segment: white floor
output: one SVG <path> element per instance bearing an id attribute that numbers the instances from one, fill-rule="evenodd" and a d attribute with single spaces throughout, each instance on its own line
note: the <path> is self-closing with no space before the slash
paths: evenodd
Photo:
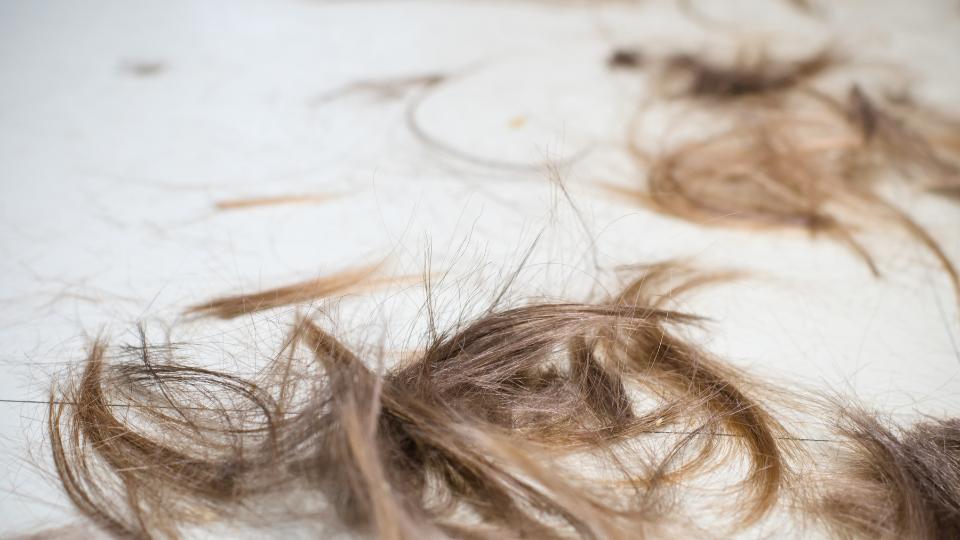
<path id="1" fill-rule="evenodd" d="M 857 396 L 896 417 L 960 413 L 960 320 L 949 284 L 929 255 L 899 234 L 867 236 L 885 276 L 878 281 L 845 249 L 801 235 L 708 230 L 651 214 L 600 192 L 598 182 L 626 178 L 617 146 L 641 88 L 629 75 L 609 73 L 604 59 L 616 46 L 639 46 L 652 54 L 771 42 L 786 52 L 835 44 L 925 99 L 960 113 L 960 8 L 953 2 L 843 0 L 812 17 L 774 0 L 692 2 L 696 9 L 686 14 L 672 2 L 457 1 L 177 0 L 154 2 L 119 0 L 6 0 L 0 4 L 0 389 L 0 535 L 69 522 L 76 516 L 50 476 L 44 434 L 45 401 L 55 375 L 83 358 L 85 347 L 97 334 L 128 341 L 137 320 L 147 319 L 158 332 L 171 324 L 178 339 L 199 345 L 203 361 L 243 366 L 269 357 L 271 332 L 289 319 L 289 311 L 252 317 L 231 324 L 178 322 L 183 307 L 220 293 L 278 285 L 391 255 L 396 273 L 422 272 L 430 250 L 433 271 L 452 269 L 438 297 L 452 317 L 514 268 L 538 234 L 543 234 L 514 292 L 519 296 L 583 297 L 595 278 L 609 285 L 614 266 L 689 255 L 704 266 L 751 269 L 758 278 L 703 292 L 684 306 L 714 318 L 705 344 L 733 362 L 777 379 Z M 416 344 L 417 289 L 343 301 L 340 320 L 359 342 L 376 343 L 385 324 L 391 348 Z M 329 98 L 356 80 L 401 79 L 435 74 L 449 77 L 422 101 L 416 113 L 422 129 L 453 148 L 504 166 L 481 165 L 423 144 L 407 129 L 405 105 L 418 96 L 416 87 L 394 98 L 366 90 Z M 899 200 L 960 262 L 960 210 L 930 196 L 913 195 Z M 216 211 L 217 201 L 295 194 L 331 194 L 328 202 Z M 583 222 L 549 181 L 542 163 L 558 162 Z"/>

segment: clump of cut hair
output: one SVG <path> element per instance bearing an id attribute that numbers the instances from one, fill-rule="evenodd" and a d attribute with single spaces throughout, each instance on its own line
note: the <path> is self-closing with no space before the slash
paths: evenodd
<path id="1" fill-rule="evenodd" d="M 298 319 L 270 366 L 251 380 L 183 364 L 171 351 L 141 343 L 120 359 L 110 359 L 104 341 L 94 343 L 82 372 L 51 398 L 49 430 L 57 472 L 73 503 L 97 524 L 120 537 L 177 538 L 185 526 L 252 521 L 255 526 L 277 520 L 307 524 L 319 522 L 382 538 L 429 536 L 473 538 L 503 535 L 543 538 L 638 538 L 666 527 L 691 527 L 695 520 L 681 512 L 670 495 L 680 481 L 732 461 L 745 463 L 746 474 L 736 486 L 735 528 L 748 526 L 774 507 L 791 474 L 786 463 L 785 430 L 748 391 L 747 377 L 678 337 L 674 328 L 694 323 L 698 318 L 659 307 L 671 295 L 712 280 L 685 272 L 664 297 L 655 294 L 674 274 L 664 265 L 654 267 L 614 297 L 598 303 L 539 303 L 495 310 L 434 337 L 416 354 L 383 372 L 372 370 L 383 358 L 366 360 L 309 319 Z M 576 472 L 566 464 L 571 458 L 596 464 Z"/>
<path id="2" fill-rule="evenodd" d="M 848 409 L 843 411 L 838 427 L 841 444 L 839 454 L 831 464 L 810 510 L 836 538 L 925 539 L 947 539 L 960 537 L 960 419 L 934 419 L 923 421 L 905 429 L 889 425 L 873 414 L 861 409 Z"/>
<path id="3" fill-rule="evenodd" d="M 646 61 L 645 56 L 641 50 L 637 49 L 619 48 L 610 53 L 607 59 L 607 64 L 610 69 L 621 69 L 630 70 L 639 69 L 643 67 Z"/>
<path id="4" fill-rule="evenodd" d="M 665 85 L 679 84 L 679 96 L 695 98 L 732 99 L 760 96 L 769 96 L 798 87 L 834 67 L 839 61 L 832 51 L 824 50 L 802 59 L 791 62 L 776 62 L 764 56 L 752 58 L 743 55 L 739 61 L 729 65 L 723 65 L 692 54 L 682 53 L 669 56 L 661 63 Z"/>
<path id="5" fill-rule="evenodd" d="M 881 171 L 895 171 L 899 177 L 930 191 L 947 195 L 960 188 L 960 121 L 945 114 L 921 107 L 907 96 L 897 96 L 882 103 L 871 97 L 859 86 L 855 85 L 850 88 L 845 104 L 835 103 L 834 108 L 843 111 L 850 124 L 859 130 L 862 149 L 860 168 L 868 172 Z"/>
<path id="6" fill-rule="evenodd" d="M 704 135 L 676 143 L 657 154 L 648 152 L 634 140 L 630 150 L 647 172 L 644 189 L 612 188 L 658 212 L 702 224 L 756 228 L 797 228 L 834 239 L 848 247 L 877 275 L 881 273 L 874 257 L 858 238 L 860 232 L 896 227 L 930 252 L 948 276 L 960 302 L 960 273 L 935 238 L 902 210 L 881 195 L 882 184 L 895 181 L 949 196 L 960 188 L 960 124 L 929 113 L 905 100 L 889 100 L 883 107 L 855 84 L 842 99 L 810 87 L 786 82 L 804 80 L 825 68 L 820 55 L 793 68 L 772 71 L 778 76 L 744 77 L 767 82 L 741 83 L 739 75 L 723 75 L 715 85 L 711 70 L 692 69 L 692 73 L 703 73 L 703 82 L 691 86 L 692 95 L 744 99 L 741 106 L 718 110 L 725 123 Z"/>

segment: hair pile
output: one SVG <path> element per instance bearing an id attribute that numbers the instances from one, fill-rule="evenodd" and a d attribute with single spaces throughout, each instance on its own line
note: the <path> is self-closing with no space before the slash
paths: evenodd
<path id="1" fill-rule="evenodd" d="M 667 270 L 658 266 L 617 297 L 598 304 L 539 303 L 495 311 L 432 340 L 419 353 L 382 373 L 374 372 L 360 356 L 307 318 L 296 322 L 272 365 L 253 381 L 176 362 L 172 350 L 140 344 L 119 361 L 109 362 L 105 342 L 94 344 L 81 374 L 51 402 L 49 425 L 57 470 L 70 498 L 87 516 L 116 535 L 176 538 L 186 525 L 270 515 L 269 499 L 298 492 L 305 500 L 322 493 L 338 523 L 349 529 L 391 539 L 439 533 L 455 537 L 478 537 L 506 533 L 537 537 L 636 538 L 667 519 L 670 487 L 682 478 L 740 456 L 749 465 L 737 493 L 751 495 L 742 501 L 741 527 L 758 519 L 774 506 L 789 474 L 784 461 L 783 428 L 741 387 L 745 376 L 678 338 L 670 328 L 695 322 L 695 317 L 654 307 L 648 293 Z M 561 462 L 574 456 L 593 459 L 603 475 L 576 474 Z M 305 509 L 302 518 L 315 518 L 316 509 Z M 638 394 L 646 395 L 649 407 L 641 407 Z M 298 359 L 297 351 L 309 352 L 309 360 Z"/>
<path id="2" fill-rule="evenodd" d="M 960 303 L 960 273 L 933 236 L 880 192 L 884 184 L 894 181 L 946 196 L 955 196 L 960 187 L 960 123 L 922 108 L 903 97 L 879 102 L 854 83 L 845 97 L 837 98 L 812 86 L 811 80 L 833 67 L 837 60 L 825 51 L 806 59 L 785 65 L 766 60 L 723 68 L 690 55 L 676 55 L 664 61 L 665 80 L 682 80 L 679 95 L 692 102 L 710 104 L 712 113 L 719 114 L 716 130 L 675 144 L 653 155 L 633 140 L 630 150 L 647 171 L 645 188 L 611 188 L 661 213 L 703 224 L 757 228 L 798 228 L 839 241 L 861 258 L 875 275 L 881 274 L 874 257 L 858 238 L 858 232 L 894 227 L 904 232 L 933 254 L 952 283 Z"/>
<path id="3" fill-rule="evenodd" d="M 383 352 L 366 359 L 308 318 L 297 318 L 272 361 L 252 378 L 191 366 L 180 359 L 180 345 L 151 346 L 141 328 L 140 343 L 111 355 L 102 339 L 93 344 L 82 371 L 50 398 L 49 433 L 57 472 L 73 504 L 103 529 L 123 538 L 180 538 L 192 525 L 298 526 L 350 531 L 381 538 L 442 537 L 631 538 L 706 533 L 678 493 L 701 477 L 724 471 L 724 510 L 729 533 L 752 525 L 777 507 L 797 507 L 840 538 L 949 538 L 960 530 L 960 426 L 955 419 L 933 420 L 900 430 L 859 409 L 827 401 L 840 415 L 834 438 L 827 455 L 815 461 L 820 483 L 801 483 L 794 472 L 814 454 L 778 420 L 773 410 L 789 401 L 784 392 L 723 363 L 683 339 L 678 331 L 700 319 L 665 308 L 667 303 L 694 288 L 739 277 L 732 273 L 705 274 L 673 262 L 631 269 L 642 274 L 618 294 L 599 303 L 537 303 L 497 309 L 434 337 L 387 369 Z"/>

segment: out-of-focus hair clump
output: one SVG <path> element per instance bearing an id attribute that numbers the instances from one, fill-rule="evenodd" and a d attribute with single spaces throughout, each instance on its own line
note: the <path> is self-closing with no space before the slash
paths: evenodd
<path id="1" fill-rule="evenodd" d="M 757 228 L 798 228 L 835 239 L 849 247 L 878 276 L 880 269 L 869 249 L 859 239 L 860 233 L 893 228 L 904 232 L 934 255 L 952 282 L 960 303 L 960 275 L 937 239 L 883 194 L 885 186 L 899 184 L 948 196 L 960 191 L 960 122 L 928 110 L 903 97 L 879 100 L 854 83 L 845 96 L 837 97 L 814 86 L 813 81 L 836 63 L 832 53 L 824 52 L 784 65 L 768 61 L 721 67 L 687 54 L 666 60 L 666 73 L 683 81 L 679 95 L 694 110 L 709 113 L 715 121 L 706 129 L 651 152 L 640 140 L 630 140 L 630 151 L 647 174 L 644 188 L 611 188 L 659 212 L 703 224 Z"/>
<path id="2" fill-rule="evenodd" d="M 765 56 L 745 57 L 730 65 L 724 65 L 693 54 L 681 53 L 668 56 L 662 63 L 662 84 L 669 88 L 678 88 L 678 95 L 692 98 L 735 99 L 753 96 L 771 96 L 777 93 L 796 88 L 836 66 L 839 62 L 835 54 L 826 50 L 793 62 L 777 62 Z"/>

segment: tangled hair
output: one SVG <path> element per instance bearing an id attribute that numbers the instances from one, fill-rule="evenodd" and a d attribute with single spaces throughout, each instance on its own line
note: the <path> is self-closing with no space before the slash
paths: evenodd
<path id="1" fill-rule="evenodd" d="M 858 232 L 890 226 L 899 228 L 934 255 L 950 279 L 960 303 L 960 274 L 933 236 L 880 193 L 882 184 L 893 181 L 949 196 L 960 192 L 960 124 L 917 106 L 906 99 L 889 99 L 882 105 L 854 84 L 845 98 L 837 98 L 803 83 L 829 67 L 829 56 L 823 53 L 785 67 L 756 69 L 711 67 L 687 56 L 672 61 L 692 78 L 687 97 L 736 100 L 731 107 L 717 106 L 723 120 L 711 133 L 678 143 L 660 153 L 651 154 L 632 141 L 631 152 L 648 171 L 645 189 L 613 188 L 656 211 L 698 223 L 756 228 L 798 228 L 834 239 L 849 247 L 878 276 L 880 272 L 872 253 L 857 239 Z"/>
<path id="2" fill-rule="evenodd" d="M 769 512 L 790 480 L 784 429 L 747 390 L 746 376 L 679 338 L 675 329 L 697 322 L 695 317 L 657 307 L 671 295 L 712 279 L 692 275 L 657 299 L 653 289 L 670 281 L 670 266 L 654 266 L 617 296 L 598 303 L 537 303 L 494 311 L 431 339 L 423 349 L 385 371 L 370 368 L 383 363 L 383 355 L 367 360 L 309 319 L 298 319 L 270 366 L 252 379 L 190 366 L 177 359 L 177 347 L 151 347 L 145 340 L 112 359 L 103 340 L 94 343 L 81 373 L 51 397 L 49 430 L 57 472 L 71 500 L 89 518 L 118 537 L 177 538 L 187 526 L 244 522 L 254 526 L 279 523 L 323 524 L 384 538 L 423 536 L 638 538 L 665 527 L 695 527 L 668 494 L 686 479 L 726 464 L 743 463 L 745 475 L 735 483 L 735 528 L 748 525 Z"/>
<path id="3" fill-rule="evenodd" d="M 820 518 L 836 538 L 928 539 L 947 539 L 960 537 L 960 418 L 924 421 L 904 430 L 887 425 L 876 416 L 859 409 L 844 410 L 839 427 L 843 445 L 830 473 L 825 478 L 826 487 L 812 509 L 814 515 Z"/>

